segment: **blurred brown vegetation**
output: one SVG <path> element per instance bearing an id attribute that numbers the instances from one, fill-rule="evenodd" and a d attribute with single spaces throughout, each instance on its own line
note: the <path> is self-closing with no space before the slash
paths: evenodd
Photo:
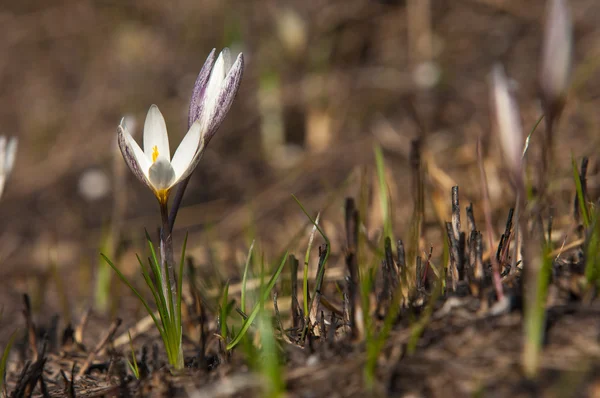
<path id="1" fill-rule="evenodd" d="M 254 229 L 265 248 L 281 249 L 307 221 L 289 195 L 294 192 L 313 213 L 329 206 L 324 222 L 334 240 L 342 236 L 335 228 L 341 217 L 342 197 L 358 194 L 361 166 L 373 170 L 372 144 L 380 141 L 390 166 L 398 234 L 406 230 L 411 209 L 408 157 L 410 139 L 426 136 L 424 148 L 444 174 L 438 177 L 460 185 L 464 203 L 480 201 L 475 146 L 478 135 L 483 137 L 488 158 L 499 166 L 501 157 L 490 131 L 488 75 L 494 63 L 502 62 L 516 85 L 526 133 L 541 114 L 535 87 L 545 2 L 541 0 L 352 0 L 274 1 L 243 0 L 107 1 L 28 1 L 4 3 L 0 8 L 0 133 L 20 137 L 18 159 L 0 208 L 0 273 L 5 293 L 30 291 L 30 277 L 47 274 L 52 258 L 67 275 L 93 274 L 103 230 L 113 214 L 113 192 L 96 201 L 85 200 L 78 187 L 83 174 L 90 170 L 101 170 L 112 184 L 116 128 L 122 116 L 134 117 L 138 142 L 147 109 L 155 102 L 165 116 L 173 148 L 186 131 L 187 105 L 193 82 L 210 49 L 227 46 L 246 55 L 246 71 L 238 98 L 192 179 L 177 226 L 176 247 L 183 231 L 189 230 L 196 255 L 209 243 L 227 242 L 224 258 L 234 264 L 250 229 Z M 570 156 L 593 155 L 598 145 L 600 93 L 600 3 L 594 0 L 571 1 L 575 27 L 575 60 L 574 83 L 557 137 L 558 161 L 554 182 L 557 198 L 571 201 Z M 152 195 L 128 173 L 126 188 L 127 204 L 123 223 L 124 237 L 138 241 L 144 226 L 152 231 L 160 220 Z M 490 170 L 494 206 L 499 208 L 498 226 L 502 224 L 512 197 L 499 168 Z M 593 194 L 597 190 L 596 167 L 591 168 L 589 186 Z M 445 187 L 441 180 L 432 180 L 432 189 Z M 79 286 L 78 290 L 83 296 L 91 287 Z M 531 151 L 536 156 L 535 136 Z"/>

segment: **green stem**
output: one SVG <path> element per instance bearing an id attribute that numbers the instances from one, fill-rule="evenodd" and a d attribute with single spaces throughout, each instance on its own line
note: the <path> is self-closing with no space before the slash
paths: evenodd
<path id="1" fill-rule="evenodd" d="M 159 202 L 160 206 L 162 225 L 160 235 L 160 250 L 161 272 L 161 284 L 165 298 L 170 301 L 168 304 L 169 312 L 172 312 L 171 309 L 174 302 L 174 292 L 176 292 L 175 282 L 177 279 L 174 274 L 174 263 L 173 248 L 172 235 L 169 222 L 169 214 L 166 201 L 165 203 Z"/>
<path id="2" fill-rule="evenodd" d="M 160 283 L 167 303 L 166 307 L 169 319 L 166 321 L 171 324 L 173 332 L 178 335 L 170 337 L 174 339 L 178 341 L 171 341 L 172 345 L 171 347 L 172 355 L 176 355 L 176 358 L 172 358 L 171 363 L 175 362 L 176 369 L 182 369 L 184 365 L 182 346 L 182 338 L 181 327 L 176 327 L 181 325 L 181 317 L 180 307 L 176 301 L 179 299 L 177 287 L 178 281 L 174 268 L 174 261 L 172 235 L 172 230 L 170 222 L 167 201 L 159 201 L 161 214 L 162 225 L 160 235 L 160 248 L 161 274 L 161 279 Z"/>

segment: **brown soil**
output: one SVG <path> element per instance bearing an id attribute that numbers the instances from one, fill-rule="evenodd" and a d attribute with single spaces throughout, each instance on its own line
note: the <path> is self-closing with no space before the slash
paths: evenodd
<path id="1" fill-rule="evenodd" d="M 361 215 L 367 235 L 381 251 L 382 212 L 378 202 L 373 143 L 383 146 L 394 212 L 394 233 L 409 245 L 414 186 L 409 143 L 419 137 L 423 143 L 425 214 L 419 256 L 433 247 L 432 263 L 439 266 L 447 237 L 438 222 L 451 219 L 450 187 L 460 185 L 461 208 L 473 202 L 476 225 L 483 231 L 484 256 L 488 249 L 475 145 L 479 136 L 483 137 L 496 243 L 514 198 L 490 124 L 488 74 L 495 62 L 502 62 L 519 87 L 518 98 L 526 132 L 541 115 L 536 89 L 544 0 L 432 0 L 432 25 L 419 25 L 408 1 L 291 1 L 288 6 L 254 1 L 183 1 L 163 2 L 19 2 L 0 9 L 0 118 L 3 133 L 20 137 L 18 160 L 0 204 L 0 347 L 19 329 L 7 366 L 7 392 L 16 396 L 42 396 L 108 396 L 261 396 L 265 383 L 253 370 L 241 348 L 228 357 L 218 342 L 216 320 L 220 287 L 229 279 L 233 296 L 239 298 L 239 283 L 251 235 L 272 264 L 286 248 L 302 259 L 311 225 L 289 194 L 295 194 L 311 214 L 322 211 L 322 225 L 332 242 L 322 295 L 339 311 L 347 305 L 337 291 L 346 287 L 347 246 L 343 207 L 345 197 L 367 198 Z M 416 322 L 423 317 L 434 283 L 426 285 L 410 307 L 403 308 L 379 358 L 374 389 L 367 392 L 364 374 L 366 359 L 364 338 L 340 317 L 335 328 L 298 343 L 291 325 L 287 267 L 278 286 L 284 330 L 280 337 L 287 395 L 302 397 L 335 396 L 600 396 L 598 306 L 594 293 L 581 290 L 584 245 L 575 245 L 555 256 L 540 377 L 530 382 L 521 373 L 522 330 L 520 277 L 509 275 L 505 281 L 510 305 L 496 316 L 489 311 L 495 301 L 487 260 L 483 294 L 472 296 L 466 284 L 436 300 L 414 353 L 408 351 Z M 119 265 L 129 277 L 138 275 L 134 253 L 144 253 L 143 227 L 153 231 L 160 219 L 153 197 L 132 177 L 101 200 L 87 201 L 77 191 L 82 173 L 94 167 L 106 173 L 112 183 L 115 128 L 123 114 L 133 114 L 138 121 L 137 139 L 149 104 L 157 103 L 165 115 L 173 143 L 183 137 L 190 85 L 210 48 L 241 41 L 247 58 L 246 74 L 237 101 L 195 173 L 177 223 L 174 240 L 177 249 L 189 231 L 190 255 L 206 310 L 204 354 L 195 303 L 190 296 L 186 328 L 186 371 L 171 375 L 157 332 L 150 327 L 133 336 L 139 361 L 146 349 L 145 377 L 134 381 L 124 359 L 130 353 L 126 331 L 138 327 L 146 314 L 124 285 L 114 279 L 111 311 L 94 309 L 94 280 L 102 238 L 114 210 L 114 196 L 125 195 L 128 204 L 121 217 Z M 574 82 L 556 137 L 556 159 L 549 190 L 554 217 L 554 250 L 577 240 L 579 235 L 573 215 L 574 187 L 570 159 L 589 156 L 588 200 L 595 203 L 599 195 L 596 150 L 600 123 L 598 61 L 600 4 L 593 0 L 579 0 L 571 4 L 575 26 Z M 427 91 L 415 84 L 411 72 L 424 55 L 416 46 L 413 29 L 433 32 L 436 49 L 432 55 L 442 72 L 441 83 Z M 266 114 L 258 99 L 266 90 L 281 107 L 286 144 L 263 148 Z M 306 46 L 290 48 L 277 26 L 293 10 L 304 22 Z M 534 134 L 530 149 L 531 165 L 536 166 L 542 149 Z M 32 329 L 25 324 L 23 294 L 30 295 Z M 325 243 L 317 236 L 310 264 L 311 279 L 317 273 L 317 246 Z M 383 282 L 380 278 L 371 297 L 374 304 L 382 296 Z M 68 326 L 78 327 L 85 318 L 80 335 L 67 332 Z M 268 89 L 279 80 L 280 97 Z M 88 370 L 71 382 L 89 358 Z M 108 336 L 117 318 L 123 322 Z M 333 313 L 324 305 L 325 320 Z"/>

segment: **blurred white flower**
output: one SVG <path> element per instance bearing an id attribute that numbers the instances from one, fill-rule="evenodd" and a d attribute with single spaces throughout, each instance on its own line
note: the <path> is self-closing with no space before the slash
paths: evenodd
<path id="1" fill-rule="evenodd" d="M 430 89 L 436 86 L 439 82 L 441 78 L 441 70 L 438 64 L 432 61 L 426 61 L 418 64 L 413 71 L 413 79 L 417 86 L 422 89 Z"/>
<path id="2" fill-rule="evenodd" d="M 243 55 L 239 55 L 235 63 L 231 66 L 229 51 L 226 49 L 221 52 L 213 67 L 214 51 L 210 54 L 201 71 L 195 84 L 190 107 L 190 128 L 172 158 L 165 121 L 157 106 L 153 104 L 149 109 L 143 129 L 143 151 L 132 137 L 123 121 L 118 128 L 118 143 L 126 163 L 139 180 L 146 184 L 154 193 L 161 204 L 166 204 L 171 188 L 190 175 L 195 169 L 208 142 L 220 125 L 229 109 L 239 87 L 243 70 Z"/>
<path id="3" fill-rule="evenodd" d="M 539 84 L 541 92 L 542 100 L 547 111 L 560 113 L 565 98 L 569 87 L 570 82 L 572 55 L 572 24 L 570 12 L 566 0 L 549 0 L 547 6 L 544 38 L 542 49 L 539 79 Z"/>
<path id="4" fill-rule="evenodd" d="M 523 137 L 520 116 L 518 107 L 510 91 L 504 69 L 501 65 L 495 65 L 492 72 L 492 99 L 495 116 L 502 149 L 509 167 L 516 176 L 520 176 L 521 168 L 523 144 Z"/>
<path id="5" fill-rule="evenodd" d="M 109 178 L 103 170 L 99 169 L 89 169 L 84 172 L 79 179 L 78 186 L 80 194 L 87 200 L 92 201 L 100 199 L 106 196 L 110 190 L 110 183 Z"/>
<path id="6" fill-rule="evenodd" d="M 5 184 L 8 177 L 12 170 L 15 160 L 18 141 L 16 137 L 8 139 L 4 136 L 0 136 L 0 198 L 4 191 Z"/>

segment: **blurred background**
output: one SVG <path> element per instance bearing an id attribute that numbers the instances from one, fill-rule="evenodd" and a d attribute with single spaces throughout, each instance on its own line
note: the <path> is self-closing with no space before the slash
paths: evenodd
<path id="1" fill-rule="evenodd" d="M 201 266 L 226 278 L 238 278 L 249 241 L 254 236 L 271 259 L 309 225 L 290 195 L 295 194 L 312 214 L 323 209 L 322 222 L 332 239 L 334 256 L 343 250 L 343 198 L 359 194 L 362 180 L 373 197 L 373 144 L 381 144 L 387 161 L 398 235 L 408 230 L 412 206 L 409 159 L 410 141 L 420 137 L 429 174 L 426 196 L 441 195 L 449 199 L 451 185 L 460 184 L 462 204 L 474 201 L 476 217 L 481 220 L 479 172 L 475 147 L 481 135 L 494 209 L 499 229 L 513 200 L 490 124 L 488 75 L 494 63 L 503 62 L 516 90 L 525 132 L 529 132 L 541 114 L 536 87 L 545 0 L 318 0 L 38 1 L 3 2 L 0 14 L 0 134 L 19 137 L 17 160 L 0 205 L 0 305 L 6 306 L 9 319 L 17 320 L 19 293 L 38 293 L 37 302 L 55 310 L 66 306 L 53 291 L 66 288 L 73 311 L 92 302 L 101 249 L 114 255 L 130 276 L 138 270 L 132 253 L 143 251 L 143 227 L 154 233 L 161 219 L 153 195 L 129 173 L 116 147 L 116 127 L 123 116 L 139 142 L 148 106 L 157 104 L 165 117 L 173 149 L 186 132 L 188 103 L 195 78 L 212 48 L 230 47 L 233 53 L 244 52 L 246 68 L 238 98 L 194 174 L 176 224 L 175 247 L 181 247 L 183 234 L 189 230 L 191 253 Z M 575 28 L 573 87 L 557 135 L 557 165 L 552 189 L 568 209 L 573 192 L 570 158 L 596 154 L 600 119 L 600 3 L 594 0 L 572 0 L 571 5 Z M 589 185 L 592 196 L 597 189 L 595 157 L 591 159 Z M 374 206 L 368 217 L 373 230 L 380 228 L 381 212 Z M 531 150 L 535 160 L 537 147 L 534 134 Z M 290 248 L 303 254 L 305 243 Z M 427 222 L 437 222 L 428 209 Z M 107 235 L 116 241 L 107 247 Z"/>

